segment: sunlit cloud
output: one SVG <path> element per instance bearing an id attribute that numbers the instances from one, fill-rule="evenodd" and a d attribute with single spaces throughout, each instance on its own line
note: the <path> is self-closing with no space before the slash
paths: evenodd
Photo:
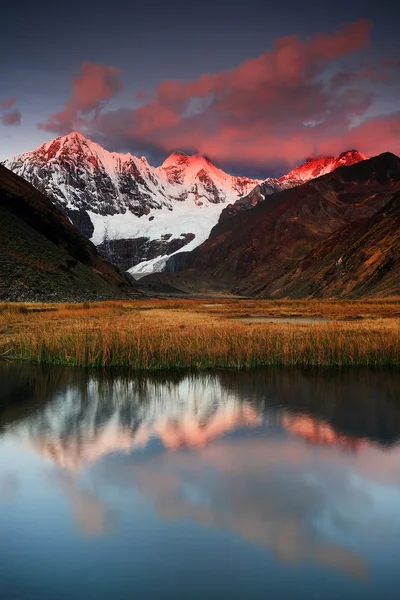
<path id="1" fill-rule="evenodd" d="M 0 123 L 4 126 L 8 127 L 13 126 L 20 125 L 21 121 L 21 113 L 17 108 L 13 108 L 16 102 L 16 97 L 12 97 L 7 99 L 0 102 Z"/>
<path id="2" fill-rule="evenodd" d="M 376 98 L 397 81 L 400 68 L 398 61 L 387 59 L 367 63 L 361 59 L 358 66 L 343 67 L 343 60 L 357 57 L 370 43 L 372 24 L 368 19 L 360 19 L 331 34 L 320 33 L 305 39 L 293 35 L 277 39 L 272 48 L 230 70 L 204 75 L 193 81 L 162 80 L 153 94 L 138 90 L 136 100 L 143 101 L 141 106 L 101 111 L 104 101 L 112 98 L 122 86 L 118 69 L 84 62 L 81 76 L 74 80 L 72 96 L 62 111 L 53 115 L 40 127 L 60 134 L 79 127 L 94 137 L 115 147 L 171 152 L 177 149 L 204 154 L 221 163 L 263 165 L 269 161 L 285 161 L 292 164 L 312 154 L 335 154 L 350 148 L 356 148 L 370 156 L 385 150 L 400 152 L 398 114 L 371 116 Z M 379 139 L 370 133 L 380 126 Z"/>
<path id="3" fill-rule="evenodd" d="M 81 74 L 73 80 L 71 97 L 60 112 L 54 114 L 45 122 L 39 124 L 39 128 L 50 131 L 62 134 L 81 128 L 85 125 L 85 120 L 95 118 L 106 103 L 118 92 L 122 89 L 122 83 L 120 75 L 120 70 L 116 67 L 88 62 L 83 62 L 81 69 Z"/>

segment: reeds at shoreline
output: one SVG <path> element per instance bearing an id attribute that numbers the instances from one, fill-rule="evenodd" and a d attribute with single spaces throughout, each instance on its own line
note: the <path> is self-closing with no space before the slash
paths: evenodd
<path id="1" fill-rule="evenodd" d="M 114 302 L 79 305 L 0 305 L 0 355 L 41 363 L 87 367 L 128 367 L 139 370 L 150 370 L 184 368 L 202 369 L 221 368 L 246 368 L 281 365 L 290 366 L 363 366 L 372 367 L 400 365 L 400 303 L 396 301 L 372 301 L 351 303 L 302 301 L 215 302 L 183 300 L 171 301 Z M 322 316 L 332 320 L 325 322 L 310 322 L 306 324 L 279 322 L 244 323 L 238 319 L 247 314 L 265 316 Z"/>

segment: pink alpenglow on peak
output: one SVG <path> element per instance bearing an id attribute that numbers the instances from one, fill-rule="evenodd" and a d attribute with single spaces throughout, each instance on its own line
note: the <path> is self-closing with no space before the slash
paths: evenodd
<path id="1" fill-rule="evenodd" d="M 336 156 L 318 157 L 312 157 L 308 159 L 301 165 L 295 168 L 286 175 L 280 178 L 279 181 L 283 183 L 290 181 L 306 182 L 317 177 L 330 173 L 340 166 L 349 166 L 367 159 L 368 157 L 356 150 L 348 150 L 335 157 Z"/>

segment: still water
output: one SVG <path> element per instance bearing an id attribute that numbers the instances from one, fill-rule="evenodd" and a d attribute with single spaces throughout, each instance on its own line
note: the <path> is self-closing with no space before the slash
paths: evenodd
<path id="1" fill-rule="evenodd" d="M 125 373 L 105 373 L 24 365 L 0 364 L 0 595 L 3 600 L 228 599 L 375 599 L 400 598 L 400 374 L 396 372 L 350 371 L 269 371 L 136 377 Z"/>

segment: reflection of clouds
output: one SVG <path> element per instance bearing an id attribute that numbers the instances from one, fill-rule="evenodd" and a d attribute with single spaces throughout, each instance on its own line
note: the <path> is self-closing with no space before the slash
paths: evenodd
<path id="1" fill-rule="evenodd" d="M 149 460 L 134 462 L 113 460 L 96 467 L 96 478 L 108 486 L 119 487 L 127 495 L 131 486 L 142 495 L 144 501 L 151 504 L 161 518 L 171 520 L 192 519 L 198 523 L 234 532 L 254 544 L 271 550 L 279 560 L 289 563 L 312 561 L 327 567 L 339 570 L 357 578 L 367 577 L 367 566 L 365 560 L 355 552 L 328 539 L 320 530 L 319 523 L 327 513 L 332 521 L 354 502 L 361 505 L 369 499 L 352 487 L 346 478 L 334 479 L 334 487 L 325 487 L 308 476 L 307 463 L 310 459 L 310 448 L 306 446 L 300 452 L 300 461 L 293 465 L 290 460 L 299 444 L 281 440 L 269 443 L 264 439 L 250 439 L 242 440 L 224 440 L 208 446 L 197 452 L 189 451 L 154 456 Z"/>
<path id="2" fill-rule="evenodd" d="M 104 533 L 111 524 L 110 509 L 92 489 L 105 491 L 104 497 L 112 498 L 116 508 L 129 496 L 132 510 L 140 505 L 150 505 L 161 519 L 188 520 L 231 532 L 256 545 L 271 550 L 279 560 L 290 563 L 309 561 L 361 578 L 367 576 L 367 566 L 362 556 L 347 547 L 345 540 L 373 539 L 378 530 L 386 538 L 400 533 L 400 527 L 393 524 L 395 500 L 399 501 L 400 467 L 399 450 L 383 451 L 360 436 L 339 433 L 330 423 L 334 402 L 325 405 L 325 415 L 315 417 L 305 413 L 304 401 L 295 412 L 265 402 L 265 386 L 254 397 L 239 386 L 225 386 L 223 377 L 184 377 L 173 383 L 155 383 L 151 381 L 89 379 L 82 390 L 72 386 L 61 390 L 54 399 L 16 428 L 15 433 L 53 463 L 68 470 L 57 475 L 56 483 L 67 499 L 79 526 L 87 534 Z M 131 454 L 133 450 L 146 447 L 153 438 L 161 441 L 164 447 L 175 452 L 139 452 Z M 89 469 L 92 488 L 84 487 L 75 471 Z M 223 437 L 225 433 L 257 427 L 256 433 L 242 432 L 237 436 Z M 382 507 L 389 487 L 393 497 L 385 513 Z M 349 428 L 344 431 L 363 431 L 363 427 Z M 290 387 L 290 394 L 294 395 L 297 389 Z M 108 494 L 110 490 L 121 492 Z"/>
<path id="3" fill-rule="evenodd" d="M 358 450 L 366 446 L 368 442 L 364 439 L 346 435 L 336 432 L 332 426 L 321 419 L 313 418 L 309 415 L 296 415 L 288 413 L 282 417 L 282 423 L 286 430 L 306 440 L 315 445 L 331 445 L 340 447 L 346 450 Z"/>
<path id="4" fill-rule="evenodd" d="M 18 479 L 16 475 L 12 472 L 8 472 L 0 475 L 0 505 L 2 504 L 7 505 L 13 503 L 17 496 L 19 492 L 20 484 Z"/>
<path id="5" fill-rule="evenodd" d="M 81 488 L 77 480 L 67 473 L 62 471 L 58 471 L 51 474 L 51 479 L 59 488 L 69 502 L 75 519 L 81 531 L 87 535 L 96 535 L 105 533 L 112 525 L 112 520 L 110 510 L 103 502 L 92 493 Z"/>

